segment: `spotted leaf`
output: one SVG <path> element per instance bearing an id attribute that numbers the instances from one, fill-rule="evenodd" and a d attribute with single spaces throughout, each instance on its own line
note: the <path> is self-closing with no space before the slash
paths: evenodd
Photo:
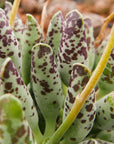
<path id="1" fill-rule="evenodd" d="M 0 98 L 0 143 L 3 144 L 7 144 L 5 143 L 12 144 L 19 144 L 21 143 L 26 144 L 24 143 L 31 144 L 29 135 L 30 133 L 28 125 L 25 119 L 23 114 L 21 100 L 20 102 L 17 98 L 10 94 L 5 94 L 7 95 L 2 95 Z"/>
<path id="2" fill-rule="evenodd" d="M 86 140 L 79 143 L 80 144 L 98 144 L 98 142 L 94 139 L 88 139 L 90 140 Z"/>
<path id="3" fill-rule="evenodd" d="M 31 51 L 33 46 L 38 43 L 43 42 L 44 42 L 44 40 L 41 29 L 37 22 L 34 18 L 33 16 L 28 14 L 27 17 L 27 21 L 23 35 L 23 39 L 22 46 L 23 46 L 22 51 L 22 76 L 25 83 L 26 84 L 28 84 L 30 81 L 30 75 L 31 59 Z"/>
<path id="4" fill-rule="evenodd" d="M 87 47 L 87 45 L 85 41 L 84 26 L 84 22 L 82 16 L 77 10 L 73 10 L 67 14 L 64 26 L 61 40 L 59 49 L 58 60 L 58 67 L 61 77 L 62 81 L 68 86 L 69 81 L 71 72 L 72 70 L 73 64 L 77 62 L 80 63 L 87 65 L 88 65 Z"/>
<path id="5" fill-rule="evenodd" d="M 10 26 L 3 10 L 1 8 L 0 11 L 0 68 L 2 64 L 7 57 L 11 57 L 13 62 L 14 62 L 15 65 L 19 72 L 20 72 L 21 68 L 21 53 L 20 51 L 18 42 Z"/>
<path id="6" fill-rule="evenodd" d="M 22 103 L 23 111 L 25 112 L 25 116 L 32 130 L 37 132 L 38 130 L 38 115 L 36 110 L 34 106 L 34 104 L 29 92 L 24 84 L 24 83 L 21 78 L 18 72 L 10 58 L 7 58 L 3 64 L 3 65 L 0 72 L 0 95 L 7 94 L 5 93 L 10 93 L 14 95 L 19 99 L 23 102 Z"/>
<path id="7" fill-rule="evenodd" d="M 18 41 L 19 41 L 19 45 L 20 49 L 22 49 L 22 45 L 21 44 L 22 40 L 22 36 L 24 29 L 24 23 L 23 25 L 22 21 L 18 15 L 18 13 L 15 18 L 14 24 L 13 31 Z M 7 19 L 9 20 L 11 12 L 12 6 L 13 5 L 9 2 L 7 1 L 6 0 L 5 5 L 4 11 Z"/>
<path id="8" fill-rule="evenodd" d="M 96 112 L 95 99 L 95 91 L 93 90 L 90 95 L 87 99 L 82 109 L 75 120 L 65 134 L 63 138 L 63 142 L 62 144 L 68 143 L 71 144 L 79 143 L 82 140 L 87 136 L 91 129 L 92 128 L 95 117 Z M 73 65 L 73 69 L 71 75 L 69 84 L 66 98 L 64 106 L 64 110 L 63 119 L 64 121 L 65 119 L 69 113 L 72 107 L 75 100 L 76 96 L 80 94 L 80 93 L 83 89 L 87 83 L 89 79 L 90 75 L 90 72 L 87 67 L 81 64 L 76 63 L 76 64 Z"/>
<path id="9" fill-rule="evenodd" d="M 79 143 L 80 144 L 113 144 L 113 143 L 106 141 L 104 141 L 99 139 L 95 139 L 91 138 L 93 139 L 86 140 Z"/>
<path id="10" fill-rule="evenodd" d="M 54 52 L 54 56 L 57 63 L 57 61 L 58 51 L 59 47 L 62 34 L 63 28 L 64 19 L 62 14 L 60 11 L 56 13 L 52 18 L 48 28 L 47 34 L 47 38 L 46 42 L 47 40 L 47 44 L 49 44 L 52 48 Z"/>
<path id="11" fill-rule="evenodd" d="M 6 1 L 5 2 L 5 6 L 4 11 L 7 19 L 11 18 L 10 17 L 10 15 L 12 8 L 12 4 L 10 2 Z"/>
<path id="12" fill-rule="evenodd" d="M 54 60 L 54 55 L 52 50 L 51 47 L 46 44 L 40 44 L 42 43 L 35 45 L 32 50 L 32 66 L 31 70 L 32 84 L 34 95 L 35 93 L 36 100 L 41 111 L 48 125 L 49 122 L 50 124 L 50 130 L 52 126 L 54 129 L 55 127 L 55 122 L 58 114 L 62 106 L 63 102 L 63 97 L 62 93 L 61 82 L 55 61 Z"/>
<path id="13" fill-rule="evenodd" d="M 114 46 L 111 53 L 111 54 L 104 70 L 98 83 L 99 88 L 101 92 L 100 95 L 102 96 L 107 94 L 113 91 L 114 91 Z M 108 39 L 107 37 L 96 50 L 95 62 L 95 66 L 96 66 L 101 57 L 102 54 L 106 46 Z"/>
<path id="14" fill-rule="evenodd" d="M 98 144 L 114 144 L 114 143 L 106 141 L 105 141 L 98 139 L 97 140 Z"/>
<path id="15" fill-rule="evenodd" d="M 93 32 L 93 28 L 92 23 L 90 18 L 85 18 L 84 21 L 85 35 L 85 37 L 87 45 L 88 51 L 86 52 L 88 52 L 89 66 L 90 70 L 92 70 L 94 64 L 95 56 L 94 41 Z"/>
<path id="16" fill-rule="evenodd" d="M 114 144 L 114 130 L 103 130 L 101 131 L 97 134 L 95 138 L 107 141 L 109 142 L 113 142 Z"/>
<path id="17" fill-rule="evenodd" d="M 111 92 L 111 93 L 105 96 L 99 100 L 98 100 L 96 104 L 97 108 L 96 118 L 95 123 L 95 127 L 100 129 L 103 130 L 114 130 L 114 92 Z"/>

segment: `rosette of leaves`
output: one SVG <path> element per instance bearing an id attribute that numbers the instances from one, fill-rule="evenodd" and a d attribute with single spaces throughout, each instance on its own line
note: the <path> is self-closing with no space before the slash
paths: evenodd
<path id="1" fill-rule="evenodd" d="M 9 17 L 11 9 L 11 5 L 7 3 L 4 11 L 0 9 L 0 80 L 0 94 L 1 98 L 5 98 L 4 94 L 10 93 L 10 96 L 16 101 L 15 108 L 17 105 L 17 103 L 21 103 L 24 114 L 24 120 L 26 119 L 29 125 L 28 129 L 32 131 L 34 137 L 30 137 L 33 138 L 32 143 L 43 144 L 52 144 L 50 141 L 52 135 L 56 133 L 56 129 L 59 129 L 60 124 L 63 124 L 71 109 L 75 100 L 84 88 L 90 78 L 94 63 L 95 57 L 93 42 L 94 41 L 93 34 L 93 30 L 90 19 L 83 19 L 82 15 L 76 10 L 69 12 L 64 19 L 61 12 L 57 12 L 53 17 L 49 25 L 46 40 L 44 40 L 43 34 L 41 29 L 39 25 L 32 15 L 27 14 L 27 21 L 24 26 L 21 21 L 17 15 L 14 25 L 14 29 L 12 30 L 8 22 Z M 109 115 L 113 115 L 112 109 L 113 107 L 113 99 L 105 97 L 96 103 L 95 96 L 95 90 L 93 89 L 77 117 L 67 131 L 63 133 L 63 137 L 60 137 L 60 143 L 67 143 L 72 144 L 79 143 L 93 136 L 93 138 L 100 138 L 100 134 L 92 132 L 92 126 L 94 129 L 94 125 L 98 125 L 96 127 L 103 134 L 107 134 L 103 131 L 107 130 L 107 124 L 104 129 L 101 123 L 106 124 L 104 117 L 109 118 L 111 130 L 113 130 L 113 116 L 109 117 Z M 109 65 L 113 66 L 112 62 L 113 58 L 113 50 L 109 60 Z M 100 143 L 101 140 L 93 139 L 89 141 L 92 143 Z M 8 134 L 7 140 L 12 139 L 11 135 L 9 133 L 7 128 L 5 133 Z M 102 111 L 98 105 L 102 105 L 101 107 L 104 111 L 108 110 L 109 114 L 102 113 Z M 103 140 L 113 142 L 113 140 L 109 138 Z M 2 127 L 7 127 L 6 123 L 3 123 Z M 23 143 L 25 143 L 25 138 L 23 133 Z M 3 106 L 1 105 L 1 109 L 6 112 Z M 109 91 L 113 91 L 113 83 L 111 83 L 112 89 Z M 106 101 L 107 105 L 104 104 L 104 98 Z M 9 116 L 13 112 L 9 111 Z M 11 116 L 11 122 L 14 120 Z M 108 74 L 112 76 L 112 73 L 108 73 Z M 18 127 L 21 126 L 17 122 Z M 7 125 L 11 128 L 11 124 Z M 112 133 L 109 134 L 111 137 Z M 96 113 L 97 115 L 95 119 Z"/>

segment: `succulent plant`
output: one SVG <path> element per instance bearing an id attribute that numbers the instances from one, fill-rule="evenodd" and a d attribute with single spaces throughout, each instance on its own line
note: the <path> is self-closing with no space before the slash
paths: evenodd
<path id="1" fill-rule="evenodd" d="M 103 52 L 109 37 L 101 43 L 97 49 L 94 48 L 93 27 L 89 18 L 84 18 L 78 10 L 74 10 L 68 13 L 65 18 L 60 11 L 55 14 L 51 20 L 48 28 L 46 40 L 44 38 L 42 30 L 37 22 L 32 15 L 27 14 L 27 21 L 25 25 L 22 23 L 20 18 L 16 15 L 14 23 L 13 30 L 9 22 L 12 6 L 10 3 L 6 2 L 5 8 L 0 10 L 0 143 L 16 144 L 22 143 L 33 144 L 66 144 L 64 143 L 73 144 L 91 144 L 114 143 L 113 133 L 114 135 L 114 66 L 114 46 L 113 48 L 106 66 L 97 84 L 98 90 L 94 87 L 90 88 L 89 96 L 83 99 L 80 96 L 83 90 L 87 89 L 88 81 L 92 79 L 92 74 L 97 66 L 99 60 Z M 77 111 L 77 118 L 74 110 L 73 109 L 75 106 L 80 108 Z M 71 121 L 72 116 L 74 120 Z M 74 103 L 77 102 L 77 105 Z"/>

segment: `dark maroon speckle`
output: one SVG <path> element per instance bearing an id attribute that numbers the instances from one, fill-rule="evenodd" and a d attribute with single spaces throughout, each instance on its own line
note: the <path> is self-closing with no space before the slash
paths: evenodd
<path id="1" fill-rule="evenodd" d="M 40 48 L 37 54 L 38 58 L 41 58 L 45 55 L 50 53 L 51 51 L 49 50 L 51 49 L 45 46 L 40 46 Z"/>
<path id="2" fill-rule="evenodd" d="M 112 59 L 114 60 L 114 54 L 111 54 Z"/>
<path id="3" fill-rule="evenodd" d="M 77 117 L 79 119 L 81 119 L 83 116 L 84 115 L 80 112 Z"/>
<path id="4" fill-rule="evenodd" d="M 4 76 L 5 78 L 9 78 L 10 77 L 9 72 L 12 71 L 13 73 L 14 70 L 12 61 L 9 61 L 6 66 L 4 72 Z"/>
<path id="5" fill-rule="evenodd" d="M 5 22 L 3 21 L 1 21 L 0 24 L 0 28 L 3 28 L 5 26 Z"/>
<path id="6" fill-rule="evenodd" d="M 0 50 L 0 56 L 1 58 L 5 58 L 6 57 L 6 53 L 5 52 L 1 52 Z"/>
<path id="7" fill-rule="evenodd" d="M 52 73 L 56 73 L 55 69 L 54 68 L 50 68 L 49 72 Z"/>
<path id="8" fill-rule="evenodd" d="M 74 103 L 75 99 L 70 91 L 68 91 L 69 98 L 69 102 L 72 103 Z"/>
<path id="9" fill-rule="evenodd" d="M 93 104 L 88 104 L 90 105 L 86 105 L 86 107 L 85 107 L 88 112 L 90 112 L 92 110 L 93 106 Z"/>
<path id="10" fill-rule="evenodd" d="M 110 114 L 111 118 L 114 119 L 114 114 Z"/>
<path id="11" fill-rule="evenodd" d="M 77 22 L 78 27 L 81 28 L 82 24 L 82 20 L 80 19 L 78 19 Z"/>
<path id="12" fill-rule="evenodd" d="M 5 86 L 6 90 L 10 90 L 12 87 L 12 83 L 11 82 L 7 82 L 6 84 L 5 82 Z"/>
<path id="13" fill-rule="evenodd" d="M 14 54 L 13 50 L 12 52 L 8 53 L 8 56 L 13 56 Z"/>
<path id="14" fill-rule="evenodd" d="M 89 119 L 89 121 L 92 121 L 94 118 L 94 114 L 92 114 Z"/>
<path id="15" fill-rule="evenodd" d="M 24 83 L 21 79 L 20 77 L 16 79 L 17 83 L 17 84 L 22 85 L 24 85 Z"/>
<path id="16" fill-rule="evenodd" d="M 76 141 L 76 138 L 70 138 L 71 141 Z"/>
<path id="17" fill-rule="evenodd" d="M 12 34 L 12 30 L 6 30 L 6 34 L 5 32 L 6 35 L 11 34 Z"/>
<path id="18" fill-rule="evenodd" d="M 77 92 L 79 89 L 79 84 L 78 86 L 77 84 L 73 86 L 74 91 Z"/>
<path id="19" fill-rule="evenodd" d="M 36 82 L 37 84 L 37 80 L 35 76 L 33 75 L 32 74 L 32 78 L 35 84 Z"/>
<path id="20" fill-rule="evenodd" d="M 85 120 L 81 120 L 81 123 L 85 123 L 87 121 Z"/>

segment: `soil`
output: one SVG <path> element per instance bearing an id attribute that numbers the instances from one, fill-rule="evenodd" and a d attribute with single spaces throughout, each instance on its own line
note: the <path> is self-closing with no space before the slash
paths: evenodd
<path id="1" fill-rule="evenodd" d="M 18 11 L 19 15 L 24 23 L 26 23 L 26 14 L 29 13 L 33 15 L 41 26 L 45 33 L 46 33 L 49 22 L 53 15 L 53 14 L 59 10 L 61 10 L 62 11 L 64 16 L 71 10 L 73 9 L 77 9 L 82 13 L 84 17 L 90 17 L 93 23 L 94 29 L 94 34 L 95 38 L 97 36 L 104 21 L 107 16 L 113 12 L 114 12 L 114 0 L 46 0 L 21 0 L 21 2 L 20 7 Z M 110 31 L 113 21 L 114 23 L 114 18 L 109 24 L 107 27 L 106 33 L 107 35 Z"/>

